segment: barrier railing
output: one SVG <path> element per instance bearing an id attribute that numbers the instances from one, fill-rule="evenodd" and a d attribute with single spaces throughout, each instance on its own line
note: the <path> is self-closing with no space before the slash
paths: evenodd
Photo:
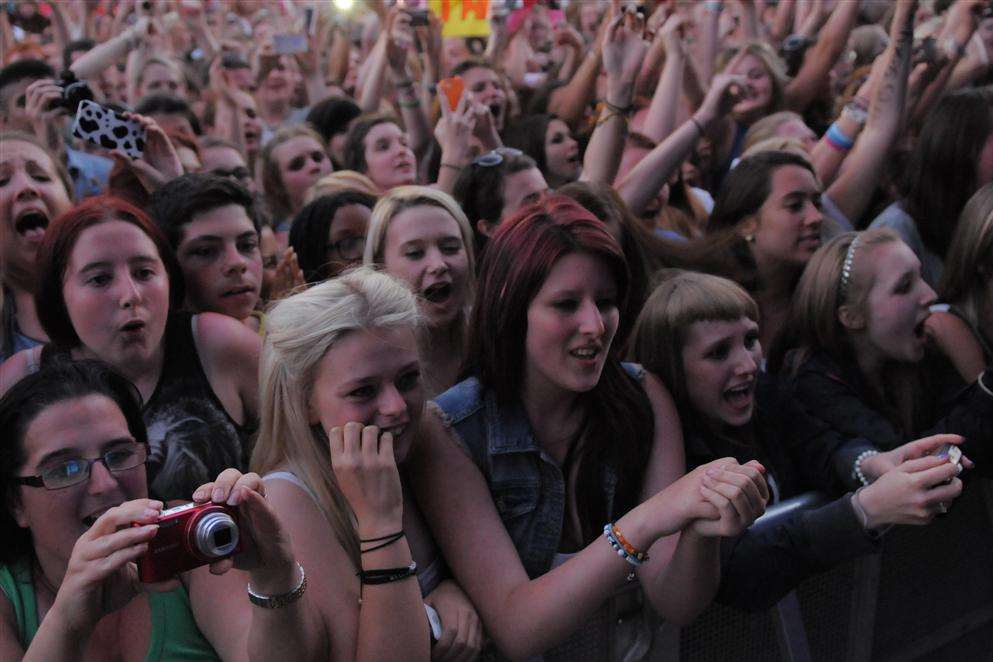
<path id="1" fill-rule="evenodd" d="M 861 558 L 810 578 L 769 611 L 753 614 L 714 604 L 692 626 L 679 630 L 663 624 L 651 659 L 682 660 L 695 662 L 762 661 L 811 662 L 847 660 L 857 662 L 926 659 L 993 659 L 993 492 L 989 479 L 972 479 L 949 513 L 925 527 L 895 527 L 885 536 L 882 553 Z M 811 492 L 775 505 L 752 526 L 776 526 L 798 509 L 811 508 L 824 503 L 824 498 Z"/>

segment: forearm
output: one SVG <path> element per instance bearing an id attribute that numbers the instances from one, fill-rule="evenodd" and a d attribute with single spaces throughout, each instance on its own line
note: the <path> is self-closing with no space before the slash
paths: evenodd
<path id="1" fill-rule="evenodd" d="M 349 65 L 350 46 L 349 41 L 337 28 L 333 33 L 333 38 L 328 57 L 328 64 L 327 79 L 337 86 L 342 87 L 347 76 Z"/>
<path id="2" fill-rule="evenodd" d="M 685 122 L 632 168 L 616 186 L 618 192 L 632 213 L 636 215 L 640 213 L 652 198 L 656 196 L 671 175 L 687 156 L 700 136 L 699 126 L 692 119 Z"/>
<path id="3" fill-rule="evenodd" d="M 418 583 L 415 576 L 399 581 L 376 585 L 363 584 L 359 614 L 359 624 L 355 660 L 373 662 L 381 660 L 426 660 L 430 658 L 429 627 L 424 611 Z M 413 559 L 406 539 L 402 539 L 396 543 L 362 555 L 362 570 L 407 567 Z"/>
<path id="4" fill-rule="evenodd" d="M 654 94 L 641 132 L 657 143 L 663 141 L 674 129 L 680 98 L 680 93 L 686 67 L 686 58 L 680 49 L 673 49 L 671 53 L 667 54 L 665 65 Z"/>
<path id="5" fill-rule="evenodd" d="M 396 81 L 397 97 L 397 102 L 400 108 L 400 113 L 411 148 L 419 160 L 423 158 L 431 142 L 431 131 L 420 99 L 416 91 L 414 82 L 408 78 Z"/>
<path id="6" fill-rule="evenodd" d="M 770 40 L 774 45 L 778 45 L 790 35 L 793 18 L 793 12 L 796 0 L 780 0 L 777 7 L 770 35 Z"/>
<path id="7" fill-rule="evenodd" d="M 699 50 L 695 60 L 698 79 L 704 87 L 707 87 L 715 72 L 715 66 L 719 44 L 719 24 L 720 12 L 707 9 L 704 12 L 704 23 L 701 29 L 701 38 Z"/>
<path id="8" fill-rule="evenodd" d="M 659 77 L 667 60 L 667 56 L 663 38 L 657 34 L 651 43 L 647 52 L 637 79 L 637 95 L 650 97 L 653 93 L 653 81 L 658 85 Z"/>
<path id="9" fill-rule="evenodd" d="M 554 91 L 550 97 L 549 106 L 549 112 L 556 115 L 570 126 L 574 130 L 578 127 L 584 115 L 585 109 L 594 98 L 596 93 L 596 83 L 602 59 L 600 49 L 594 48 L 586 56 L 575 74 L 567 85 Z"/>
<path id="10" fill-rule="evenodd" d="M 67 621 L 62 616 L 56 603 L 48 612 L 42 620 L 21 662 L 73 662 L 79 659 L 82 651 L 86 649 L 90 636 L 95 625 L 88 627 L 74 628 L 69 626 Z"/>
<path id="11" fill-rule="evenodd" d="M 721 577 L 720 548 L 720 538 L 699 536 L 689 528 L 680 533 L 670 560 L 660 559 L 657 564 L 653 558 L 639 573 L 639 579 L 652 605 L 665 620 L 684 626 L 692 622 L 712 601 L 717 592 Z M 654 546 L 660 547 L 667 541 L 663 540 Z"/>
<path id="12" fill-rule="evenodd" d="M 787 107 L 801 113 L 816 95 L 826 79 L 828 74 L 840 55 L 856 22 L 861 5 L 857 2 L 843 2 L 837 4 L 823 30 L 821 30 L 817 41 L 805 58 L 798 75 L 786 86 L 785 94 Z"/>
<path id="13" fill-rule="evenodd" d="M 628 132 L 628 119 L 633 101 L 633 82 L 612 82 L 608 80 L 608 91 L 606 96 L 607 106 L 603 110 L 592 135 L 584 157 L 582 181 L 606 183 L 611 183 L 616 177 Z"/>
<path id="14" fill-rule="evenodd" d="M 306 594 L 289 605 L 273 609 L 251 606 L 251 619 L 247 642 L 248 660 L 262 662 L 269 660 L 312 659 L 319 657 L 320 639 L 320 624 L 311 599 Z M 288 575 L 277 582 L 274 589 L 267 588 L 266 583 L 252 579 L 253 590 L 264 595 L 287 593 L 287 587 L 294 587 L 299 580 L 295 566 Z"/>
<path id="15" fill-rule="evenodd" d="M 881 543 L 863 529 L 852 508 L 850 495 L 846 495 L 828 504 L 813 510 L 798 512 L 776 528 L 753 525 L 741 536 L 730 544 L 724 557 L 720 587 L 716 600 L 722 604 L 749 611 L 760 611 L 771 607 L 808 577 L 860 556 L 878 551 Z"/>
<path id="16" fill-rule="evenodd" d="M 854 222 L 866 211 L 885 168 L 888 154 L 901 132 L 911 59 L 913 18 L 912 13 L 902 26 L 898 26 L 891 37 L 891 42 L 883 57 L 882 71 L 872 93 L 866 126 L 847 159 L 845 170 L 828 189 L 830 197 L 846 216 Z"/>
<path id="17" fill-rule="evenodd" d="M 136 40 L 134 33 L 128 30 L 105 42 L 98 44 L 84 54 L 69 67 L 78 79 L 90 79 L 98 77 L 105 69 L 128 56 L 135 46 Z"/>
<path id="18" fill-rule="evenodd" d="M 379 39 L 372 51 L 365 77 L 360 84 L 360 89 L 357 93 L 359 105 L 363 112 L 377 112 L 381 102 L 387 62 L 386 52 L 387 46 L 385 34 Z"/>
<path id="19" fill-rule="evenodd" d="M 759 20 L 756 7 L 753 2 L 740 2 L 741 11 L 740 15 L 742 31 L 746 40 L 757 40 L 761 38 Z"/>

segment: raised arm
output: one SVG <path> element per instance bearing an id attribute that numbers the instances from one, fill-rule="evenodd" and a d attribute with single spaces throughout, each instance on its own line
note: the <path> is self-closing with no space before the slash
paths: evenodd
<path id="1" fill-rule="evenodd" d="M 656 43 L 664 43 L 665 62 L 650 104 L 648 113 L 640 132 L 657 143 L 664 140 L 674 129 L 686 67 L 686 56 L 680 34 L 686 18 L 678 14 L 673 14 L 668 18 L 655 38 Z"/>
<path id="2" fill-rule="evenodd" d="M 730 111 L 744 87 L 744 78 L 721 73 L 713 81 L 703 104 L 691 118 L 685 122 L 632 168 L 617 185 L 618 192 L 633 214 L 639 214 L 667 181 L 670 176 L 688 155 L 701 135 L 719 122 Z"/>
<path id="3" fill-rule="evenodd" d="M 897 5 L 890 33 L 890 42 L 882 58 L 883 69 L 870 101 L 868 120 L 852 151 L 845 160 L 840 174 L 827 191 L 830 198 L 848 219 L 854 222 L 864 213 L 869 204 L 886 165 L 889 152 L 901 132 L 908 78 L 910 72 L 915 1 L 901 0 Z"/>
<path id="4" fill-rule="evenodd" d="M 829 72 L 836 62 L 847 42 L 849 34 L 855 25 L 861 5 L 857 2 L 839 2 L 824 27 L 819 33 L 817 41 L 806 54 L 803 64 L 797 74 L 786 87 L 785 92 L 786 106 L 790 109 L 803 112 L 823 86 Z"/>
<path id="5" fill-rule="evenodd" d="M 616 177 L 628 132 L 628 117 L 633 109 L 635 79 L 648 46 L 641 37 L 642 19 L 632 12 L 615 11 L 608 27 L 604 45 L 604 66 L 607 77 L 607 87 L 605 105 L 585 153 L 582 177 L 583 181 L 610 183 Z"/>

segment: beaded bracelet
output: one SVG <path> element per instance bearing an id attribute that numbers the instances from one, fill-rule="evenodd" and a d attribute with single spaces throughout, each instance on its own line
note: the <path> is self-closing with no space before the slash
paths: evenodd
<path id="1" fill-rule="evenodd" d="M 298 600 L 305 593 L 307 586 L 307 579 L 303 566 L 297 563 L 297 567 L 300 572 L 300 579 L 296 587 L 292 589 L 288 592 L 280 595 L 270 596 L 259 594 L 253 590 L 250 583 L 246 584 L 246 589 L 249 599 L 252 604 L 265 609 L 278 609 L 289 605 Z"/>
<path id="2" fill-rule="evenodd" d="M 636 550 L 620 533 L 618 527 L 611 523 L 605 524 L 603 532 L 608 542 L 615 551 L 630 564 L 636 567 L 641 565 L 649 559 L 646 553 Z"/>
<path id="3" fill-rule="evenodd" d="M 869 457 L 879 454 L 879 451 L 870 449 L 864 451 L 858 455 L 853 464 L 853 468 L 852 477 L 860 482 L 862 486 L 867 486 L 870 482 L 864 474 L 861 467 L 862 462 Z"/>

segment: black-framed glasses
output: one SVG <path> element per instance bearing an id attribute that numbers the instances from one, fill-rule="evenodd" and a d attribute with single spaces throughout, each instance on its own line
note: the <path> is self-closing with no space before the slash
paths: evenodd
<path id="1" fill-rule="evenodd" d="M 222 168 L 217 168 L 211 171 L 210 173 L 220 177 L 231 178 L 240 181 L 248 180 L 250 177 L 250 173 L 247 167 L 239 166 L 229 170 Z"/>
<path id="2" fill-rule="evenodd" d="M 472 161 L 472 165 L 483 167 L 494 167 L 499 165 L 503 162 L 505 157 L 523 155 L 522 151 L 515 148 L 505 147 L 500 147 L 478 156 Z"/>
<path id="3" fill-rule="evenodd" d="M 359 236 L 346 237 L 335 242 L 327 244 L 326 249 L 329 253 L 342 260 L 356 260 L 362 258 L 365 245 L 365 237 Z"/>
<path id="4" fill-rule="evenodd" d="M 65 459 L 33 476 L 20 476 L 13 479 L 15 483 L 35 487 L 43 487 L 49 490 L 58 490 L 88 481 L 94 463 L 101 462 L 109 472 L 116 473 L 126 471 L 144 464 L 148 456 L 147 445 L 133 441 L 129 443 L 124 443 L 109 450 L 101 456 L 93 459 L 77 458 Z"/>

